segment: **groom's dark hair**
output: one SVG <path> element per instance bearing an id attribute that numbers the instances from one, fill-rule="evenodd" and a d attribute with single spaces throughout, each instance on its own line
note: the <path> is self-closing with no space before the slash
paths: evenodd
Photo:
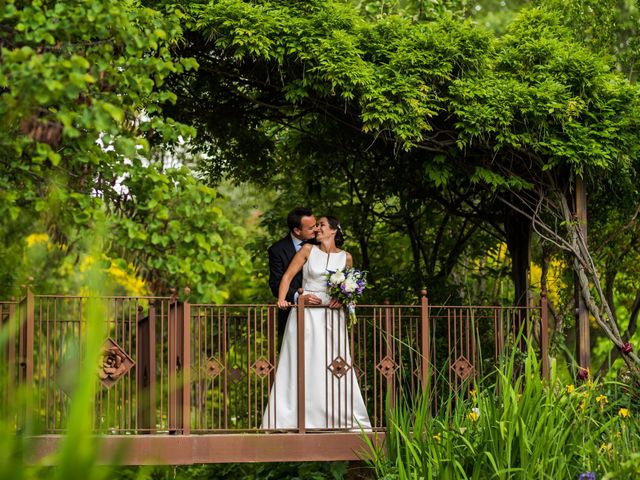
<path id="1" fill-rule="evenodd" d="M 296 207 L 288 214 L 287 218 L 287 222 L 290 233 L 296 228 L 301 228 L 301 221 L 302 217 L 309 216 L 313 215 L 311 208 L 301 207 Z"/>

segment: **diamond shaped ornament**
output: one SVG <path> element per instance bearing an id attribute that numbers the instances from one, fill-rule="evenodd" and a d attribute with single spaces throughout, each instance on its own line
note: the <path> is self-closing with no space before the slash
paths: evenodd
<path id="1" fill-rule="evenodd" d="M 106 388 L 110 388 L 136 364 L 127 353 L 111 338 L 107 338 L 103 346 L 103 351 L 99 360 L 98 371 L 98 375 L 102 383 Z"/>
<path id="2" fill-rule="evenodd" d="M 391 357 L 385 356 L 375 367 L 388 379 L 392 378 L 398 366 Z"/>
<path id="3" fill-rule="evenodd" d="M 252 366 L 253 371 L 258 377 L 263 378 L 267 376 L 273 369 L 273 365 L 264 358 L 259 358 L 261 359 L 256 360 Z"/>
<path id="4" fill-rule="evenodd" d="M 224 369 L 223 365 L 218 358 L 214 357 L 210 357 L 206 362 L 204 366 L 204 370 L 206 375 L 213 379 L 220 375 Z"/>
<path id="5" fill-rule="evenodd" d="M 331 363 L 328 368 L 336 378 L 341 378 L 349 371 L 351 367 L 347 363 L 342 357 L 338 356 Z"/>
<path id="6" fill-rule="evenodd" d="M 463 356 L 460 356 L 454 363 L 451 367 L 455 374 L 462 380 L 466 379 L 473 373 L 474 369 L 473 365 Z"/>
<path id="7" fill-rule="evenodd" d="M 235 365 L 230 369 L 228 370 L 229 374 L 229 378 L 230 378 L 232 382 L 237 382 L 241 380 L 243 376 L 243 372 L 241 368 L 239 366 Z"/>

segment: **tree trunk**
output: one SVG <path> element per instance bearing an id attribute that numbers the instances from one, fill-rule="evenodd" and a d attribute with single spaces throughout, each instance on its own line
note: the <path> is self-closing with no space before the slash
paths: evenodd
<path id="1" fill-rule="evenodd" d="M 509 251 L 512 262 L 511 267 L 511 274 L 514 285 L 515 294 L 514 297 L 514 306 L 519 306 L 524 307 L 528 306 L 529 282 L 530 260 L 530 249 L 532 233 L 532 225 L 531 220 L 522 215 L 512 211 L 506 211 L 504 221 L 507 247 Z"/>

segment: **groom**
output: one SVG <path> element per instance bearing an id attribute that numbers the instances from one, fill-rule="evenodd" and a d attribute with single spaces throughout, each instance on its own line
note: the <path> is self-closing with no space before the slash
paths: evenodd
<path id="1" fill-rule="evenodd" d="M 273 295 L 277 298 L 280 282 L 294 256 L 304 243 L 310 242 L 315 244 L 315 238 L 318 230 L 315 218 L 310 208 L 296 207 L 288 214 L 287 221 L 289 232 L 286 236 L 275 243 L 268 248 L 269 262 L 269 285 Z M 298 289 L 302 287 L 302 270 L 293 279 L 285 299 L 291 303 L 297 303 Z M 280 340 L 283 336 L 290 309 L 278 310 L 278 336 Z M 317 305 L 321 304 L 321 298 L 311 294 L 305 299 L 308 304 Z"/>

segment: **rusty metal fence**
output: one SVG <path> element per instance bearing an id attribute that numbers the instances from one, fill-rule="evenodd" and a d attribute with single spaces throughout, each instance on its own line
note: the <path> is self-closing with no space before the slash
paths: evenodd
<path id="1" fill-rule="evenodd" d="M 113 297 L 103 297 L 105 338 L 95 379 L 94 430 L 111 434 L 172 434 L 177 435 L 252 432 L 257 433 L 266 429 L 263 418 L 278 366 L 277 308 L 273 305 L 221 305 L 180 302 L 174 297 Z M 430 394 L 434 407 L 471 387 L 515 341 L 518 329 L 528 332 L 535 326 L 541 333 L 539 345 L 544 374 L 548 374 L 548 354 L 546 298 L 537 307 L 431 306 L 424 291 L 419 305 L 358 305 L 358 321 L 340 341 L 347 345 L 347 354 L 328 353 L 324 377 L 312 381 L 337 382 L 347 377 L 361 392 L 374 432 L 384 429 L 387 404 L 393 405 L 399 395 L 409 400 Z M 2 376 L 6 399 L 17 382 L 32 387 L 34 394 L 34 416 L 43 433 L 52 434 L 65 432 L 75 371 L 83 364 L 82 335 L 87 326 L 87 298 L 82 296 L 36 295 L 29 291 L 18 301 L 0 302 L 0 321 L 5 334 L 12 323 L 16 326 L 6 337 L 2 351 Z M 297 401 L 303 406 L 305 399 L 304 368 L 297 368 Z M 298 332 L 304 332 L 304 296 L 297 310 Z M 298 365 L 304 364 L 305 335 L 298 335 Z M 306 433 L 304 408 L 298 409 L 297 433 Z M 327 426 L 331 430 L 353 430 L 353 423 Z"/>

